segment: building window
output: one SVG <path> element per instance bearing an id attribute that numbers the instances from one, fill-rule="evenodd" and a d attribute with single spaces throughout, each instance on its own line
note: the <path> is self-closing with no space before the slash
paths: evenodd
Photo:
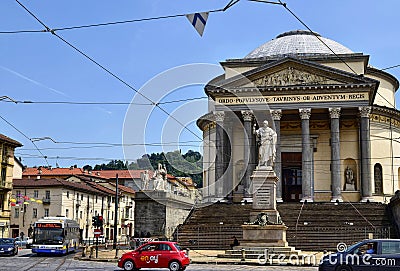
<path id="1" fill-rule="evenodd" d="M 44 210 L 44 215 L 45 217 L 49 217 L 49 210 L 50 209 L 46 208 Z"/>
<path id="2" fill-rule="evenodd" d="M 37 218 L 38 214 L 37 212 L 37 208 L 33 208 L 33 218 Z"/>
<path id="3" fill-rule="evenodd" d="M 45 194 L 45 198 L 48 199 L 50 199 L 50 191 L 48 190 L 46 190 Z"/>
<path id="4" fill-rule="evenodd" d="M 0 211 L 3 211 L 4 207 L 4 199 L 5 195 L 0 193 Z"/>
<path id="5" fill-rule="evenodd" d="M 14 217 L 15 218 L 19 218 L 20 211 L 19 208 L 15 208 Z"/>
<path id="6" fill-rule="evenodd" d="M 39 191 L 38 190 L 34 190 L 34 195 L 33 196 L 34 198 L 38 198 L 39 196 L 38 197 Z"/>
<path id="7" fill-rule="evenodd" d="M 5 186 L 6 180 L 6 167 L 2 167 L 1 171 L 1 175 L 0 186 Z"/>
<path id="8" fill-rule="evenodd" d="M 66 197 L 69 198 L 69 191 L 66 192 Z"/>
<path id="9" fill-rule="evenodd" d="M 81 199 L 83 202 L 84 197 L 83 193 L 82 195 L 81 193 Z"/>
<path id="10" fill-rule="evenodd" d="M 66 216 L 68 219 L 69 215 L 69 209 L 66 209 Z"/>
<path id="11" fill-rule="evenodd" d="M 383 176 L 382 168 L 381 164 L 377 163 L 374 167 L 374 180 L 375 190 L 375 194 L 383 194 L 383 180 L 382 176 Z"/>
<path id="12" fill-rule="evenodd" d="M 83 217 L 83 211 L 80 211 L 80 217 L 78 218 L 82 219 Z"/>

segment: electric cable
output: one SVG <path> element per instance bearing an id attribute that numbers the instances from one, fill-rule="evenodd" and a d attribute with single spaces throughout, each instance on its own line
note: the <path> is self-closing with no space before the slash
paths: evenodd
<path id="1" fill-rule="evenodd" d="M 169 117 L 174 120 L 186 130 L 197 138 L 203 140 L 198 135 L 186 126 L 178 119 L 163 108 L 157 103 L 153 101 L 121 78 L 101 64 L 85 53 L 52 30 L 46 25 L 36 16 L 27 8 L 21 3 L 17 0 L 14 0 L 33 17 L 52 34 L 62 41 L 70 47 L 90 61 L 117 80 L 130 89 L 158 108 Z"/>
<path id="2" fill-rule="evenodd" d="M 45 161 L 48 166 L 49 166 L 49 164 L 47 158 L 37 146 L 29 137 L 15 126 L 10 122 L 2 116 L 0 114 L 0 118 L 10 126 L 27 139 L 31 142 L 37 151 L 41 154 L 40 158 L 44 158 Z"/>

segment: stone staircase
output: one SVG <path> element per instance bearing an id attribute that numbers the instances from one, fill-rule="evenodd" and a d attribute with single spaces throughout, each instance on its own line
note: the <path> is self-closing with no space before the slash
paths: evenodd
<path id="1" fill-rule="evenodd" d="M 335 250 L 338 243 L 343 243 L 350 244 L 370 237 L 377 238 L 383 238 L 394 237 L 393 229 L 388 211 L 387 205 L 379 203 L 307 203 L 303 205 L 298 203 L 284 203 L 278 205 L 278 209 L 284 222 L 288 226 L 287 235 L 287 239 L 290 245 L 302 250 L 312 251 L 331 250 Z"/>
<path id="2" fill-rule="evenodd" d="M 277 207 L 285 224 L 288 228 L 287 233 L 287 240 L 290 246 L 306 251 L 336 250 L 337 244 L 341 242 L 348 244 L 367 238 L 372 234 L 374 238 L 381 238 L 394 237 L 387 209 L 387 205 L 378 203 L 304 203 L 279 203 Z M 249 215 L 252 208 L 251 204 L 242 205 L 238 204 L 217 203 L 201 208 L 195 209 L 183 225 L 180 225 L 175 233 L 175 239 L 183 246 L 192 249 L 210 249 L 229 250 L 234 235 L 241 243 L 242 239 L 242 230 L 241 225 L 249 221 Z M 239 250 L 230 252 L 237 258 Z"/>

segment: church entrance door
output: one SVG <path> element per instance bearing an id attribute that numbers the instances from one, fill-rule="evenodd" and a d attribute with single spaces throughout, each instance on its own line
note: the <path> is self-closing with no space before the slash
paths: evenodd
<path id="1" fill-rule="evenodd" d="M 302 197 L 302 153 L 296 152 L 291 153 L 282 153 L 282 182 L 283 202 L 299 202 Z"/>

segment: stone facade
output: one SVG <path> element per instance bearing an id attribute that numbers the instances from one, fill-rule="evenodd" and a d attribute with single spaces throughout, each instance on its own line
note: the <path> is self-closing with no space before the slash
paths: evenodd
<path id="1" fill-rule="evenodd" d="M 340 58 L 325 49 L 323 44 L 300 44 L 295 41 L 299 38 L 309 41 L 310 31 L 291 31 L 280 35 L 275 39 L 258 48 L 243 59 L 231 59 L 221 63 L 226 73 L 206 85 L 205 92 L 214 103 L 211 111 L 198 120 L 198 126 L 203 130 L 204 150 L 204 197 L 209 200 L 236 199 L 240 193 L 243 200 L 251 199 L 247 188 L 252 186 L 250 177 L 257 163 L 257 142 L 253 132 L 267 120 L 278 135 L 275 170 L 279 180 L 277 184 L 277 201 L 293 202 L 306 201 L 377 201 L 382 202 L 400 188 L 400 142 L 394 138 L 400 138 L 400 113 L 395 107 L 395 94 L 400 83 L 391 74 L 368 66 L 369 56 L 361 53 L 356 53 L 333 41 L 325 38 L 343 52 Z M 346 169 L 352 170 L 352 180 L 346 178 Z M 234 136 L 225 142 L 224 132 Z"/>
<path id="2" fill-rule="evenodd" d="M 189 197 L 181 196 L 162 191 L 153 191 L 151 192 L 140 192 L 136 193 L 135 216 L 135 231 L 137 235 L 141 236 L 149 234 L 150 236 L 160 238 L 171 238 L 177 226 L 185 221 L 195 201 Z"/>
<path id="3" fill-rule="evenodd" d="M 0 188 L 0 237 L 11 237 L 10 228 L 11 207 L 10 200 L 12 188 L 12 184 L 14 169 L 13 170 L 15 162 L 14 156 L 14 152 L 15 148 L 23 146 L 22 144 L 10 138 L 0 134 L 0 157 L 1 165 Z"/>

